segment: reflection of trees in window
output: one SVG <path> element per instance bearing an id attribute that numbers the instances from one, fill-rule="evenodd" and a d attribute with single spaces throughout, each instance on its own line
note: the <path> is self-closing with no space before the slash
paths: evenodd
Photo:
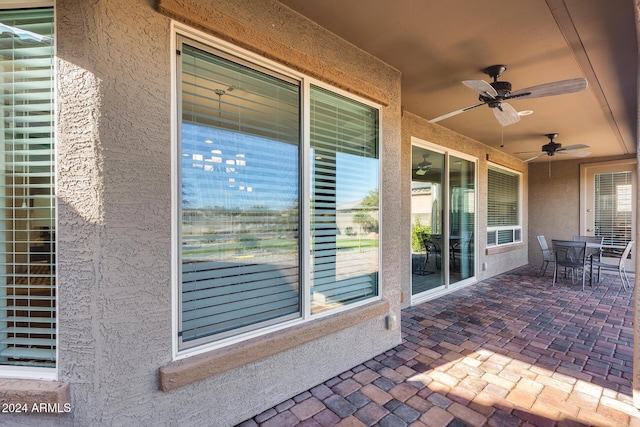
<path id="1" fill-rule="evenodd" d="M 360 204 L 362 208 L 360 212 L 355 214 L 353 219 L 354 223 L 358 225 L 362 233 L 367 233 L 378 232 L 378 220 L 371 215 L 371 212 L 375 211 L 377 212 L 379 204 L 379 189 L 369 190 L 369 193 L 365 196 Z"/>

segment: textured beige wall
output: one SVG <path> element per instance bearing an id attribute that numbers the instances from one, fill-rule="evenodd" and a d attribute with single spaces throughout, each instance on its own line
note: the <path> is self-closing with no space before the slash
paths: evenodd
<path id="1" fill-rule="evenodd" d="M 77 425 L 233 425 L 370 358 L 400 343 L 399 320 L 393 330 L 386 330 L 384 316 L 341 327 L 341 331 L 243 366 L 168 392 L 159 391 L 159 368 L 172 361 L 171 222 L 171 78 L 170 19 L 157 10 L 155 0 L 57 0 L 58 146 L 58 181 L 59 221 L 58 231 L 59 380 L 70 384 L 72 414 L 36 417 L 38 425 Z M 384 95 L 386 105 L 382 108 L 381 289 L 392 313 L 400 318 L 401 225 L 397 210 L 400 205 L 400 73 L 313 24 L 272 0 L 178 1 L 174 3 L 186 12 L 221 14 L 240 23 L 239 43 L 250 45 L 258 37 L 278 41 L 278 45 L 292 48 L 312 58 L 317 76 L 331 69 L 330 78 L 348 85 L 376 88 L 374 99 Z M 24 416 L 17 418 L 3 417 L 2 422 L 28 425 L 35 420 Z"/>
<path id="2" fill-rule="evenodd" d="M 476 237 L 477 257 L 477 267 L 476 276 L 479 281 L 523 265 L 527 263 L 527 245 L 520 245 L 515 249 L 497 254 L 486 254 L 487 190 L 487 156 L 495 163 L 523 173 L 523 238 L 527 235 L 528 212 L 527 199 L 528 178 L 527 165 L 512 156 L 464 136 L 451 131 L 437 124 L 430 124 L 424 119 L 409 112 L 404 112 L 402 122 L 402 161 L 401 165 L 403 178 L 402 185 L 402 207 L 401 212 L 403 228 L 402 233 L 402 256 L 404 268 L 402 272 L 402 290 L 405 296 L 403 306 L 409 306 L 411 291 L 410 244 L 411 204 L 411 141 L 412 137 L 478 158 L 477 168 L 478 180 L 477 233 Z M 483 263 L 487 263 L 487 269 L 483 272 L 481 267 Z"/>

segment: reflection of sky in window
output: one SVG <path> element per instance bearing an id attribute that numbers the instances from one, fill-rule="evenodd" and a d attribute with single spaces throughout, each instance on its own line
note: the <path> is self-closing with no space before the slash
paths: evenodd
<path id="1" fill-rule="evenodd" d="M 257 136 L 187 123 L 183 123 L 182 132 L 182 199 L 184 209 L 198 209 L 216 207 L 247 209 L 258 206 L 264 206 L 273 209 L 288 209 L 296 205 L 298 197 L 298 146 Z"/>
<path id="2" fill-rule="evenodd" d="M 206 126 L 183 123 L 182 132 L 182 199 L 184 209 L 199 209 L 217 207 L 247 209 L 258 206 L 265 206 L 275 210 L 292 208 L 298 201 L 298 146 L 245 133 L 229 131 Z M 336 177 L 337 189 L 336 202 L 340 204 L 359 201 L 378 187 L 378 159 L 336 152 Z"/>
<path id="3" fill-rule="evenodd" d="M 365 197 L 373 190 L 378 189 L 378 159 L 337 152 L 336 155 L 336 167 L 337 171 L 336 182 L 336 203 L 339 205 L 346 203 L 361 201 Z M 316 157 L 312 155 L 312 160 Z"/>

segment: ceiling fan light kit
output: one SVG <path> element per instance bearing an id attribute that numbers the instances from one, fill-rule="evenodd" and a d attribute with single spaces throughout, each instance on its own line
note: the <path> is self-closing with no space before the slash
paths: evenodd
<path id="1" fill-rule="evenodd" d="M 416 171 L 416 175 L 420 176 L 424 175 L 431 169 L 432 163 L 426 160 L 427 156 L 428 158 L 428 153 L 427 155 L 423 155 L 423 160 L 422 162 L 418 164 L 418 170 Z"/>

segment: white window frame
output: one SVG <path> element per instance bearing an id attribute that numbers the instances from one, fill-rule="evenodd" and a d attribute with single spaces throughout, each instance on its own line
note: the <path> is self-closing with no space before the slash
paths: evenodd
<path id="1" fill-rule="evenodd" d="M 488 175 L 489 167 L 491 167 L 505 171 L 514 174 L 518 176 L 518 225 L 500 226 L 488 226 L 489 213 L 487 210 L 487 247 L 491 248 L 508 246 L 522 243 L 523 240 L 522 233 L 523 186 L 523 174 L 520 172 L 501 165 L 489 162 L 487 169 L 487 204 L 489 192 Z M 498 234 L 505 231 L 511 231 L 513 237 L 511 242 L 499 244 L 498 239 Z M 489 235 L 494 234 L 493 243 L 490 243 Z M 519 232 L 519 239 L 516 237 Z"/>
<path id="2" fill-rule="evenodd" d="M 171 265 L 172 299 L 172 346 L 173 360 L 179 360 L 231 345 L 324 317 L 333 316 L 378 301 L 382 299 L 382 286 L 381 250 L 378 251 L 378 287 L 376 296 L 357 302 L 311 315 L 310 279 L 309 266 L 311 261 L 310 252 L 310 127 L 310 87 L 313 85 L 377 109 L 378 113 L 378 186 L 379 190 L 383 181 L 382 172 L 382 106 L 376 103 L 325 83 L 234 45 L 176 21 L 172 21 L 170 46 L 172 54 L 178 50 L 178 37 L 182 36 L 239 58 L 252 64 L 257 68 L 261 67 L 299 81 L 302 100 L 301 104 L 302 140 L 300 146 L 302 158 L 302 170 L 299 178 L 300 184 L 299 204 L 302 220 L 300 231 L 301 294 L 301 309 L 299 318 L 287 321 L 183 350 L 179 349 L 178 331 L 179 333 L 181 262 L 180 246 L 181 238 L 181 218 L 179 214 L 180 200 L 179 145 L 179 127 L 178 106 L 179 100 L 177 67 L 178 55 L 171 54 L 171 121 L 172 135 L 171 149 L 172 163 L 171 184 L 172 188 L 171 231 L 172 261 Z M 382 248 L 382 237 L 380 232 L 378 239 L 378 247 Z M 379 230 L 383 229 L 383 220 L 379 218 Z M 382 212 L 382 199 L 377 209 Z"/>
<path id="3" fill-rule="evenodd" d="M 54 313 L 56 321 L 55 334 L 56 338 L 55 361 L 55 367 L 39 367 L 27 366 L 5 365 L 0 364 L 0 379 L 16 379 L 58 381 L 59 373 L 59 332 L 58 309 L 59 304 L 57 302 L 59 294 L 58 289 L 58 279 L 55 273 L 55 297 L 56 301 Z M 54 20 L 54 27 L 55 25 L 57 12 L 54 0 L 26 0 L 6 1 L 0 0 L 0 10 L 22 9 L 53 8 Z M 54 145 L 54 164 L 57 164 L 57 126 L 53 134 Z M 58 201 L 56 197 L 55 202 L 55 216 L 53 220 L 55 224 L 55 229 L 58 230 Z M 54 87 L 57 86 L 57 82 L 56 61 L 54 60 L 53 70 L 54 76 Z M 53 99 L 53 112 L 56 117 L 57 103 L 54 90 Z M 57 55 L 56 42 L 58 38 L 54 36 L 54 57 Z M 57 176 L 54 176 L 54 190 L 57 183 Z M 57 232 L 55 244 L 57 255 Z"/>

